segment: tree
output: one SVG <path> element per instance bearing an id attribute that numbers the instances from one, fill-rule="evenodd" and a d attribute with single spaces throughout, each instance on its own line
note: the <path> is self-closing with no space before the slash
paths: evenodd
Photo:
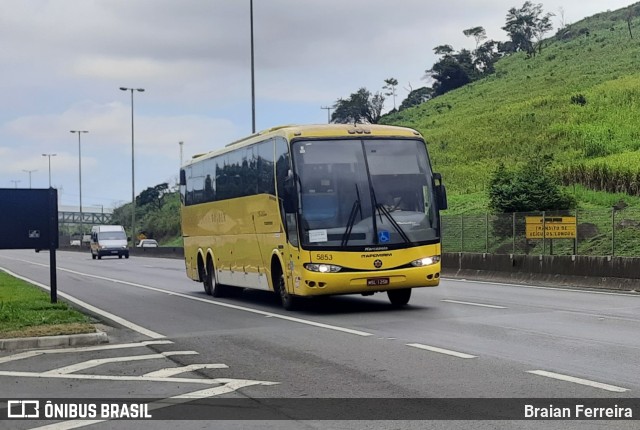
<path id="1" fill-rule="evenodd" d="M 485 29 L 481 26 L 477 26 L 479 27 L 468 28 L 470 29 L 463 30 L 463 34 L 468 37 L 474 37 L 474 38 L 476 42 L 476 49 L 477 49 L 481 41 L 486 39 L 487 38 Z"/>
<path id="2" fill-rule="evenodd" d="M 498 213 L 525 212 L 569 209 L 576 204 L 573 198 L 562 191 L 557 180 L 552 174 L 550 170 L 551 157 L 545 156 L 534 158 L 529 158 L 525 164 L 513 171 L 508 171 L 501 162 L 492 178 L 489 190 L 489 207 Z"/>
<path id="3" fill-rule="evenodd" d="M 394 78 L 384 79 L 385 84 L 382 88 L 388 91 L 384 93 L 384 95 L 393 97 L 393 109 L 395 112 L 396 108 L 396 88 L 398 84 L 398 80 Z"/>
<path id="4" fill-rule="evenodd" d="M 542 37 L 554 27 L 551 22 L 551 18 L 555 14 L 549 13 L 543 15 L 542 4 L 535 5 L 529 1 L 526 1 L 520 9 L 512 8 L 508 11 L 506 18 L 506 24 L 502 29 L 507 32 L 513 45 L 513 52 L 522 51 L 526 52 L 529 56 L 535 56 L 537 47 L 541 53 L 542 45 Z M 538 40 L 537 46 L 534 45 L 534 39 Z"/>
<path id="5" fill-rule="evenodd" d="M 472 81 L 472 77 L 474 70 L 473 63 L 469 51 L 463 50 L 464 52 L 454 55 L 447 54 L 432 66 L 432 68 L 426 71 L 425 77 L 433 79 L 435 82 L 433 85 L 433 95 L 438 96 L 460 87 Z M 434 51 L 439 49 L 435 47 Z"/>
<path id="6" fill-rule="evenodd" d="M 406 99 L 402 102 L 399 108 L 400 111 L 423 103 L 432 98 L 434 90 L 428 87 L 422 87 L 415 90 L 411 90 L 408 95 Z"/>
<path id="7" fill-rule="evenodd" d="M 168 183 L 162 183 L 153 187 L 149 187 L 140 193 L 140 195 L 136 197 L 136 205 L 139 206 L 151 205 L 158 209 L 162 209 L 164 195 L 168 192 Z"/>
<path id="8" fill-rule="evenodd" d="M 378 123 L 381 117 L 383 107 L 385 98 L 380 92 L 373 95 L 364 87 L 359 89 L 356 93 L 352 93 L 347 99 L 338 99 L 333 107 L 334 111 L 331 116 L 331 122 L 338 123 L 354 123 L 364 122 L 374 124 Z"/>
<path id="9" fill-rule="evenodd" d="M 481 77 L 495 72 L 495 68 L 494 66 L 497 60 L 501 57 L 500 53 L 496 49 L 498 42 L 490 40 L 477 47 L 474 53 L 474 67 Z"/>

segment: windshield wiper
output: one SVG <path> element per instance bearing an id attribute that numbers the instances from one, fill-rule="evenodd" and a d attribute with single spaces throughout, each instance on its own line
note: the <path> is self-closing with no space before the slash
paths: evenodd
<path id="1" fill-rule="evenodd" d="M 386 217 L 402 238 L 406 243 L 410 243 L 411 241 L 403 230 L 383 204 L 378 204 L 376 201 L 376 208 Z"/>
<path id="2" fill-rule="evenodd" d="M 341 241 L 341 246 L 346 246 L 350 237 L 352 229 L 356 219 L 357 214 L 359 211 L 362 219 L 362 212 L 360 198 L 359 190 L 357 184 L 355 184 L 357 197 L 353 204 L 348 220 L 346 228 Z"/>

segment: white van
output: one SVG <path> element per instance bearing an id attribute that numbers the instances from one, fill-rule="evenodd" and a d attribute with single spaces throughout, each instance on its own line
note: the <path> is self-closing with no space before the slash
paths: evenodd
<path id="1" fill-rule="evenodd" d="M 90 242 L 90 249 L 93 259 L 101 259 L 102 256 L 117 255 L 120 259 L 123 256 L 128 259 L 129 257 L 129 252 L 126 233 L 122 225 L 99 225 L 92 227 Z"/>

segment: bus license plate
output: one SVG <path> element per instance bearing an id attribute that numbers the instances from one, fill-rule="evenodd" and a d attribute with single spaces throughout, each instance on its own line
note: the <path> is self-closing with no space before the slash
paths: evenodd
<path id="1" fill-rule="evenodd" d="M 389 278 L 367 278 L 367 286 L 385 286 L 390 284 L 390 282 Z"/>

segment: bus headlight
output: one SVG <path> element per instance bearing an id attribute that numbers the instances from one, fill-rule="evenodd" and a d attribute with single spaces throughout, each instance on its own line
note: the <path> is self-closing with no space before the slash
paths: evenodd
<path id="1" fill-rule="evenodd" d="M 440 256 L 429 256 L 431 257 L 427 257 L 412 261 L 411 265 L 415 267 L 419 267 L 431 265 L 438 263 L 440 260 Z"/>
<path id="2" fill-rule="evenodd" d="M 342 268 L 339 266 L 327 264 L 308 263 L 304 264 L 305 269 L 306 269 L 310 271 L 324 273 L 332 273 L 339 272 Z"/>

